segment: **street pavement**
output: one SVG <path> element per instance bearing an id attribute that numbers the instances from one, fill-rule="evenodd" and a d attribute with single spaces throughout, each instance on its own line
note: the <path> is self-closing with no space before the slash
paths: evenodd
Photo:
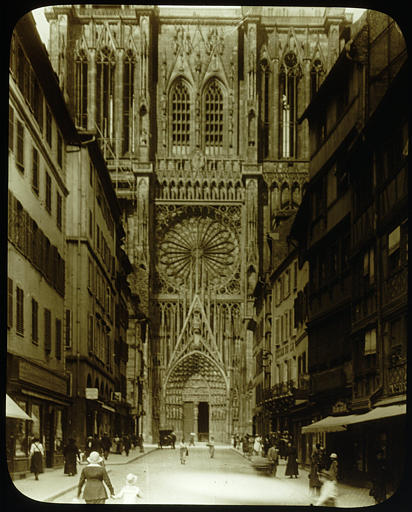
<path id="1" fill-rule="evenodd" d="M 126 459 L 126 455 L 111 454 L 106 464 L 109 476 L 116 492 L 120 491 L 125 482 L 126 475 L 131 472 L 138 476 L 138 485 L 143 493 L 142 504 L 251 505 L 293 505 L 308 506 L 314 503 L 314 498 L 309 495 L 308 471 L 300 467 L 298 479 L 290 479 L 284 476 L 286 461 L 281 460 L 277 473 L 277 477 L 267 476 L 255 470 L 252 465 L 252 460 L 230 446 L 216 446 L 215 458 L 210 459 L 207 448 L 204 443 L 199 443 L 194 447 L 190 447 L 186 465 L 180 464 L 178 447 L 174 450 L 168 447 L 161 450 L 155 445 L 145 445 L 145 453 L 141 454 L 138 449 L 132 450 Z M 60 503 L 74 503 L 77 492 L 77 485 L 82 465 L 79 465 L 77 476 L 71 477 L 63 474 L 63 469 L 46 470 L 37 482 L 31 474 L 25 479 L 13 481 L 16 488 L 25 495 L 37 501 Z M 369 489 L 355 487 L 339 484 L 338 507 L 361 507 L 373 505 L 374 501 L 369 495 Z M 110 505 L 120 502 L 110 498 L 105 502 Z"/>

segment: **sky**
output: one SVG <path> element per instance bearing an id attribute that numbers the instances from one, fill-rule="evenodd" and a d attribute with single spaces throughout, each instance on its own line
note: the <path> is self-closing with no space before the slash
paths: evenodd
<path id="1" fill-rule="evenodd" d="M 45 17 L 43 12 L 44 8 L 32 10 L 33 17 L 34 16 L 39 34 L 46 47 L 48 46 L 49 30 L 48 23 Z M 347 12 L 353 13 L 353 22 L 355 22 L 362 14 L 365 10 L 356 8 L 346 8 Z M 191 6 L 185 5 L 180 6 L 174 5 L 163 5 L 159 7 L 187 8 L 196 8 L 200 5 Z M 214 5 L 210 6 L 202 6 L 202 8 L 209 8 L 214 9 L 225 8 L 225 6 L 219 6 Z M 228 6 L 232 8 L 235 6 Z"/>

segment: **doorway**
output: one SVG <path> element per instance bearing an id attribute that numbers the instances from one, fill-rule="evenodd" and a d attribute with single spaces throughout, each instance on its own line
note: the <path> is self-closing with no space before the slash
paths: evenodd
<path id="1" fill-rule="evenodd" d="M 208 402 L 199 402 L 198 409 L 198 441 L 209 441 L 209 406 Z"/>
<path id="2" fill-rule="evenodd" d="M 191 400 L 183 403 L 183 436 L 186 441 L 188 441 L 190 436 L 191 432 L 193 432 L 194 424 L 194 404 Z"/>

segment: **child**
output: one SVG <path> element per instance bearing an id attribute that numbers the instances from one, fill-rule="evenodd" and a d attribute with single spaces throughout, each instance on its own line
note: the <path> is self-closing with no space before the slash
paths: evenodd
<path id="1" fill-rule="evenodd" d="M 126 476 L 126 484 L 121 490 L 115 497 L 116 500 L 122 498 L 122 504 L 138 504 L 138 497 L 141 498 L 143 497 L 142 493 L 140 489 L 136 484 L 137 480 L 137 476 L 131 473 Z"/>

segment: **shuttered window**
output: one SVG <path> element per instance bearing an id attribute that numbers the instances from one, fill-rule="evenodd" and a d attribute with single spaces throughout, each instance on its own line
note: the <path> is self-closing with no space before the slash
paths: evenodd
<path id="1" fill-rule="evenodd" d="M 55 323 L 55 351 L 56 359 L 61 360 L 62 354 L 62 330 L 61 319 L 56 318 Z"/>
<path id="2" fill-rule="evenodd" d="M 51 352 L 51 312 L 49 309 L 45 309 L 44 312 L 44 346 L 46 354 Z"/>
<path id="3" fill-rule="evenodd" d="M 24 293 L 22 289 L 18 287 L 16 289 L 16 331 L 20 334 L 24 334 Z"/>
<path id="4" fill-rule="evenodd" d="M 33 297 L 32 300 L 32 339 L 33 343 L 37 344 L 38 342 L 38 303 Z"/>

